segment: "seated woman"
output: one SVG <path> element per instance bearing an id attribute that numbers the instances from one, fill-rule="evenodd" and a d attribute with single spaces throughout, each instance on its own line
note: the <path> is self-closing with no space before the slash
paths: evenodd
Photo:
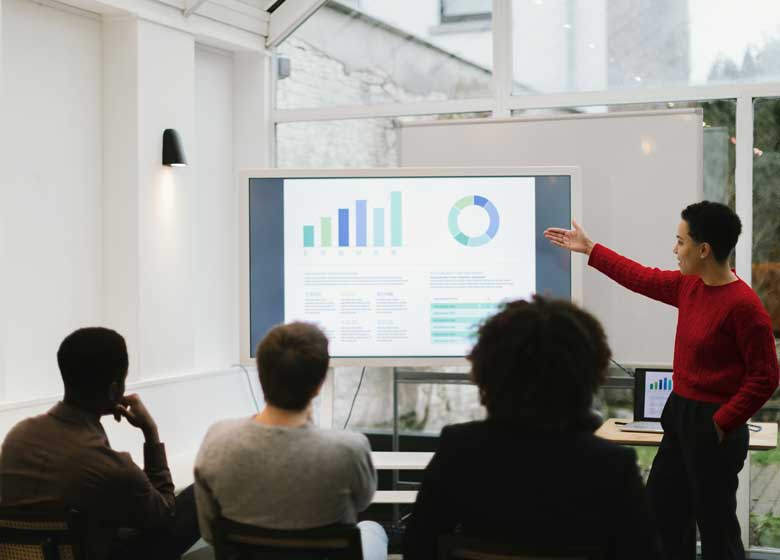
<path id="1" fill-rule="evenodd" d="M 437 541 L 441 535 L 458 531 L 465 536 L 543 549 L 568 545 L 601 547 L 607 559 L 660 559 L 658 541 L 633 449 L 619 446 L 595 436 L 591 407 L 593 395 L 603 381 L 611 353 L 602 327 L 593 316 L 568 302 L 536 297 L 532 302 L 518 301 L 507 304 L 504 309 L 481 326 L 477 343 L 468 357 L 472 365 L 472 376 L 488 414 L 487 420 L 447 426 L 442 430 L 438 450 L 428 466 L 404 539 L 404 560 L 437 559 Z"/>

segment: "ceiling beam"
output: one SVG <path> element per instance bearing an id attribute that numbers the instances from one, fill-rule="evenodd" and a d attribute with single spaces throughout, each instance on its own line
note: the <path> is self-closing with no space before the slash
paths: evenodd
<path id="1" fill-rule="evenodd" d="M 186 19 L 195 12 L 206 0 L 190 0 L 189 5 L 183 10 L 183 14 Z"/>
<path id="2" fill-rule="evenodd" d="M 286 0 L 277 6 L 271 14 L 268 33 L 266 40 L 266 48 L 272 48 L 278 46 L 324 4 L 327 0 Z"/>

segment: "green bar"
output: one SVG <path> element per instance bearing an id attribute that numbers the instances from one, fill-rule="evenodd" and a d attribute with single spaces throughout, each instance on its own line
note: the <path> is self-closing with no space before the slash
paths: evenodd
<path id="1" fill-rule="evenodd" d="M 321 217 L 321 247 L 332 247 L 332 224 L 331 217 Z"/>
<path id="2" fill-rule="evenodd" d="M 391 191 L 391 198 L 390 212 L 391 216 L 391 245 L 394 247 L 402 246 L 402 193 L 399 191 Z"/>
<path id="3" fill-rule="evenodd" d="M 303 226 L 304 247 L 314 247 L 314 226 L 308 225 Z"/>

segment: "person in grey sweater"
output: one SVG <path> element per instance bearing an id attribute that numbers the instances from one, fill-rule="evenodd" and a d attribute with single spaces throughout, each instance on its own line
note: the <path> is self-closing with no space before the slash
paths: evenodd
<path id="1" fill-rule="evenodd" d="M 270 529 L 307 529 L 339 523 L 357 523 L 357 513 L 369 507 L 378 484 L 367 437 L 359 433 L 318 429 L 311 421 L 311 401 L 319 392 L 325 377 L 329 361 L 327 337 L 315 325 L 297 322 L 272 328 L 259 344 L 256 354 L 259 377 L 267 405 L 258 415 L 248 418 L 221 421 L 211 427 L 205 437 L 195 463 L 195 494 L 202 537 L 208 542 L 212 541 L 211 523 L 219 516 L 238 522 Z M 378 523 L 363 520 L 356 525 L 360 528 L 364 560 L 387 560 L 387 535 Z"/>

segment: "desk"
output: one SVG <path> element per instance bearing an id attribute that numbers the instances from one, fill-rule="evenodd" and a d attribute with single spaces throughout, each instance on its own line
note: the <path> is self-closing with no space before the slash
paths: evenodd
<path id="1" fill-rule="evenodd" d="M 596 431 L 595 435 L 620 444 L 642 446 L 657 446 L 661 443 L 662 434 L 621 431 L 616 423 L 630 421 L 623 419 L 610 418 Z M 768 423 L 752 422 L 750 423 L 761 427 L 761 431 L 755 432 L 749 431 L 749 450 L 765 450 L 777 448 L 778 423 Z"/>
<path id="2" fill-rule="evenodd" d="M 372 452 L 372 460 L 377 470 L 424 470 L 427 466 L 433 456 L 433 452 Z M 400 491 L 383 491 L 381 490 L 376 492 L 372 501 L 373 504 L 385 503 L 394 504 L 409 504 L 416 502 L 417 491 L 402 490 Z"/>
<path id="3" fill-rule="evenodd" d="M 424 470 L 434 454 L 429 452 L 372 452 L 372 460 L 377 470 Z M 193 482 L 193 468 L 195 453 L 189 453 L 169 457 L 168 462 L 178 492 Z M 415 503 L 417 491 L 380 491 L 375 493 L 372 503 L 397 504 L 408 503 Z"/>
<path id="4" fill-rule="evenodd" d="M 377 470 L 424 470 L 435 453 L 429 452 L 372 452 L 372 460 Z"/>

